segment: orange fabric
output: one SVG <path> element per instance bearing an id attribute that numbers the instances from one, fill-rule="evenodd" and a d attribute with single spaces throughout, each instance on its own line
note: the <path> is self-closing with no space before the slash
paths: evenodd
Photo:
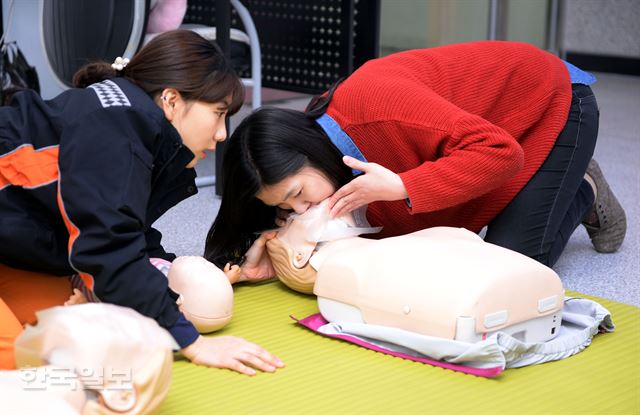
<path id="1" fill-rule="evenodd" d="M 11 370 L 15 369 L 14 342 L 17 337 L 23 330 L 22 326 L 15 316 L 3 300 L 0 297 L 0 370 Z"/>
<path id="2" fill-rule="evenodd" d="M 69 278 L 55 276 L 43 273 L 19 270 L 0 264 L 0 297 L 21 324 L 35 324 L 36 320 L 35 312 L 47 308 L 63 304 L 72 295 L 72 289 Z"/>
<path id="3" fill-rule="evenodd" d="M 59 151 L 58 146 L 35 150 L 31 145 L 24 145 L 10 152 L 0 156 L 0 188 L 10 185 L 26 187 L 37 187 L 51 182 L 57 180 L 58 176 L 58 153 Z"/>
<path id="4" fill-rule="evenodd" d="M 60 186 L 58 186 L 58 190 L 57 201 L 60 212 L 66 227 L 70 235 L 68 245 L 68 252 L 71 253 L 75 240 L 80 236 L 80 232 L 77 226 L 75 226 L 68 216 L 65 209 L 61 194 Z M 93 276 L 87 273 L 80 272 L 79 275 L 82 280 L 87 288 L 92 291 L 94 290 L 94 281 Z"/>
<path id="5" fill-rule="evenodd" d="M 22 331 L 22 325 L 26 323 L 34 324 L 36 320 L 35 311 L 64 303 L 69 297 L 72 291 L 68 278 L 56 278 L 50 275 L 18 270 L 0 264 L 0 369 L 15 369 L 14 344 L 15 339 Z M 10 152 L 0 156 L 0 188 L 10 185 L 26 187 L 37 187 L 58 180 L 58 156 L 59 150 L 57 146 L 36 150 L 30 145 L 24 145 Z"/>

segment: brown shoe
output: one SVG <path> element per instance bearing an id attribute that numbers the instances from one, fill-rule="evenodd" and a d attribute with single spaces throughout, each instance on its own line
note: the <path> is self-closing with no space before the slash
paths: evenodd
<path id="1" fill-rule="evenodd" d="M 592 178 L 596 186 L 597 192 L 596 199 L 592 210 L 585 215 L 585 220 L 582 222 L 586 229 L 596 251 L 603 253 L 609 253 L 617 251 L 623 242 L 626 232 L 627 225 L 625 212 L 609 186 L 597 162 L 593 158 L 589 163 L 586 174 Z M 597 221 L 590 221 L 594 216 L 597 217 Z"/>

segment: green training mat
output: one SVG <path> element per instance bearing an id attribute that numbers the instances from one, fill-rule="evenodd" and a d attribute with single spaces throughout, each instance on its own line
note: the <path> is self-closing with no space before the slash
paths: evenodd
<path id="1" fill-rule="evenodd" d="M 250 377 L 227 370 L 198 367 L 184 360 L 175 362 L 171 389 L 159 413 L 168 414 L 404 414 L 640 414 L 640 308 L 568 291 L 567 295 L 590 298 L 599 302 L 611 312 L 616 329 L 615 333 L 597 334 L 587 349 L 567 359 L 521 368 L 506 370 L 496 378 L 482 378 L 382 354 L 347 342 L 321 336 L 297 324 L 288 315 L 303 318 L 319 311 L 314 297 L 293 292 L 276 280 L 265 284 L 235 286 L 235 303 L 233 320 L 227 327 L 214 335 L 237 335 L 262 346 L 285 362 L 286 367 L 273 373 L 261 373 Z"/>

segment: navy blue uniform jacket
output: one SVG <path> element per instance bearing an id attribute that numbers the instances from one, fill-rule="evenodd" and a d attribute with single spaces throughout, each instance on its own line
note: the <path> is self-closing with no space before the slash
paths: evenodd
<path id="1" fill-rule="evenodd" d="M 0 262 L 13 267 L 62 275 L 78 273 L 101 301 L 129 307 L 156 320 L 162 326 L 169 329 L 182 348 L 197 338 L 197 332 L 184 318 L 175 304 L 176 294 L 169 289 L 167 278 L 148 261 L 151 256 L 174 260 L 174 255 L 166 253 L 160 244 L 161 234 L 150 225 L 167 210 L 196 192 L 194 169 L 184 168 L 195 156 L 183 143 L 177 131 L 166 119 L 161 109 L 144 91 L 122 77 L 92 85 L 84 89 L 71 89 L 48 101 L 29 91 L 16 94 L 10 107 L 0 107 Z"/>

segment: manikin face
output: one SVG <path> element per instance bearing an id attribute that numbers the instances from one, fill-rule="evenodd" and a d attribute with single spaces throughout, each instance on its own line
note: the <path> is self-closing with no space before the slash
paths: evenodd
<path id="1" fill-rule="evenodd" d="M 205 150 L 214 151 L 217 143 L 225 140 L 227 136 L 225 121 L 228 110 L 228 106 L 226 102 L 211 103 L 199 101 L 193 101 L 187 102 L 183 100 L 179 93 L 166 89 L 159 100 L 167 118 L 179 133 L 185 146 L 194 153 L 195 157 L 186 167 L 191 168 L 195 166 L 199 160 L 206 158 Z M 230 96 L 227 101 L 230 102 Z"/>
<path id="2" fill-rule="evenodd" d="M 286 246 L 292 249 L 294 253 L 293 264 L 298 268 L 305 266 L 311 255 L 320 243 L 346 237 L 359 235 L 363 230 L 363 228 L 357 228 L 351 213 L 347 213 L 333 219 L 330 217 L 329 200 L 325 199 L 320 203 L 309 208 L 305 213 L 290 215 L 285 225 L 278 230 L 277 238 Z"/>
<path id="3" fill-rule="evenodd" d="M 285 210 L 291 210 L 298 214 L 304 213 L 311 207 L 330 197 L 336 190 L 333 185 L 320 170 L 312 167 L 304 167 L 296 173 L 271 186 L 266 186 L 257 193 L 256 197 L 268 206 L 276 206 Z"/>

